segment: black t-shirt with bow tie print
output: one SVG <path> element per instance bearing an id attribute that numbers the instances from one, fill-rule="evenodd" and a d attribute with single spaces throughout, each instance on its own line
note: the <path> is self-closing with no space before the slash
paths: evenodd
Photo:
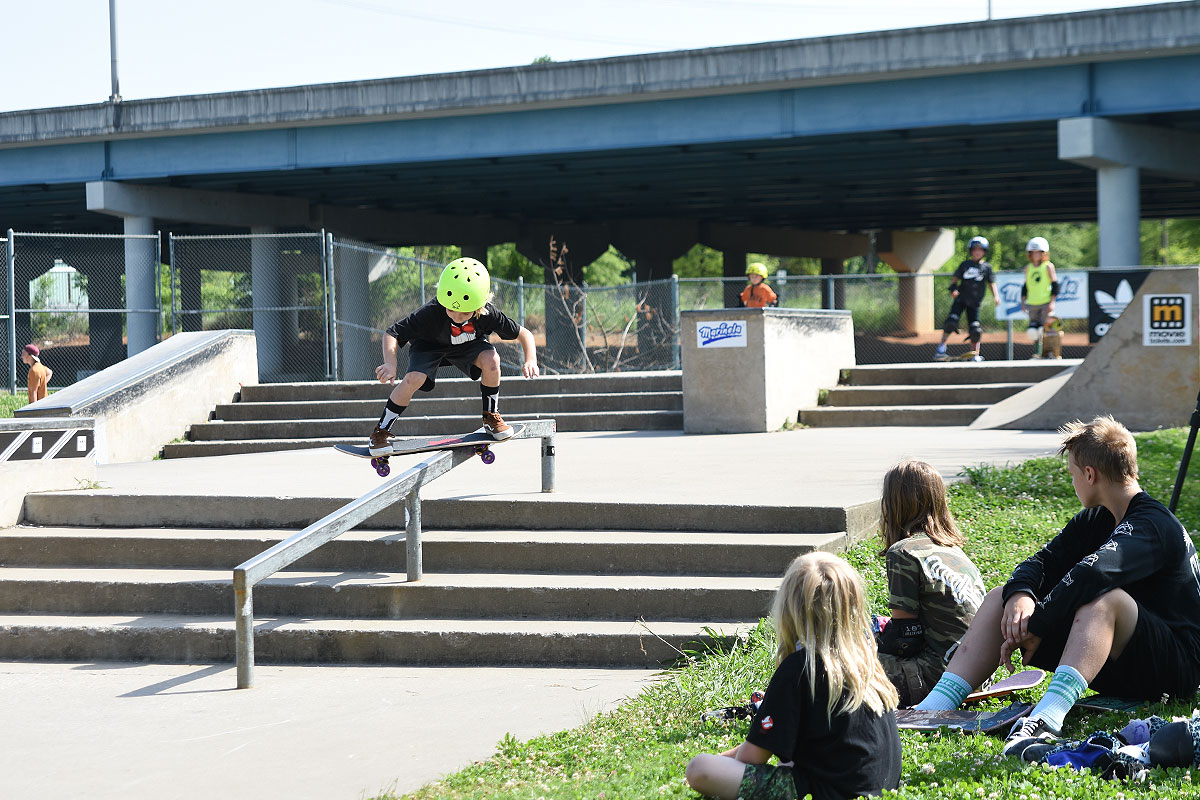
<path id="1" fill-rule="evenodd" d="M 410 343 L 419 344 L 425 348 L 443 350 L 481 340 L 486 341 L 492 333 L 497 333 L 502 340 L 514 340 L 518 338 L 520 326 L 489 302 L 474 318 L 460 324 L 453 323 L 445 309 L 435 298 L 431 300 L 411 314 L 393 324 L 386 332 L 398 340 L 398 348 Z"/>

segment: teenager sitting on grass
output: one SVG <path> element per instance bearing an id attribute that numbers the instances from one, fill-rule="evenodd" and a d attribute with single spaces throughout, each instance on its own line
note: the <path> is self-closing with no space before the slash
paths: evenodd
<path id="1" fill-rule="evenodd" d="M 1063 426 L 1060 455 L 1065 454 L 1074 489 L 1084 508 L 1070 520 L 1059 535 L 1015 569 L 1007 585 L 989 592 L 941 680 L 916 708 L 925 710 L 954 709 L 1002 663 L 1011 671 L 1013 653 L 1020 648 L 1024 664 L 1055 671 L 1051 684 L 1029 717 L 1014 725 L 1004 752 L 1017 752 L 1033 740 L 1058 736 L 1067 712 L 1090 686 L 1100 693 L 1150 700 L 1163 696 L 1190 697 L 1200 683 L 1200 568 L 1193 542 L 1177 518 L 1139 487 L 1136 445 L 1128 430 L 1108 415 L 1088 423 L 1076 422 Z"/>
<path id="2" fill-rule="evenodd" d="M 891 620 L 878 636 L 879 658 L 889 678 L 898 690 L 900 707 L 908 707 L 924 699 L 944 672 L 946 652 L 964 636 L 986 592 L 979 570 L 960 547 L 965 541 L 949 510 L 943 478 L 929 463 L 909 459 L 896 464 L 884 477 L 881 505 L 882 534 L 888 583 Z"/>
<path id="3" fill-rule="evenodd" d="M 869 623 L 864 584 L 859 574 L 842 559 L 820 551 L 795 558 L 786 572 L 773 603 L 772 614 L 778 638 L 776 669 L 744 743 L 720 755 L 697 755 L 687 766 L 687 782 L 697 791 L 711 797 L 748 800 L 790 800 L 810 794 L 814 800 L 840 800 L 897 788 L 900 775 L 900 746 L 895 713 L 897 694 L 880 665 L 873 644 L 866 634 Z M 779 767 L 765 764 L 773 754 L 781 761 Z"/>

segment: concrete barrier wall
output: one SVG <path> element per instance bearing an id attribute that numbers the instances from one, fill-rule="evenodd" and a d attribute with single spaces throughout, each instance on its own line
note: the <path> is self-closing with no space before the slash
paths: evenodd
<path id="1" fill-rule="evenodd" d="M 769 308 L 690 311 L 681 313 L 681 340 L 685 431 L 691 433 L 763 432 L 780 429 L 786 422 L 795 422 L 800 409 L 817 405 L 818 390 L 836 385 L 841 369 L 855 365 L 851 312 Z"/>
<path id="2" fill-rule="evenodd" d="M 177 334 L 167 340 L 44 399 L 16 411 L 19 419 L 62 417 L 88 417 L 95 420 L 97 460 L 101 463 L 153 460 L 165 444 L 184 435 L 191 424 L 207 420 L 215 404 L 232 402 L 243 384 L 256 384 L 259 376 L 254 331 L 228 330 Z"/>
<path id="3" fill-rule="evenodd" d="M 1200 269 L 1195 267 L 1158 269 L 1149 274 L 1133 299 L 1079 367 L 1012 396 L 989 408 L 969 427 L 973 428 L 1032 429 L 1054 429 L 1074 419 L 1088 420 L 1099 414 L 1110 414 L 1134 431 L 1187 425 L 1200 387 L 1200 339 L 1197 334 L 1197 305 L 1200 300 Z M 1148 296 L 1158 296 L 1161 301 L 1186 297 L 1190 308 L 1187 343 L 1177 345 L 1146 345 L 1147 330 L 1156 323 L 1145 314 Z"/>
<path id="4" fill-rule="evenodd" d="M 0 528 L 10 527 L 20 521 L 26 493 L 57 490 L 87 488 L 95 481 L 96 467 L 94 421 L 88 418 L 0 420 Z"/>

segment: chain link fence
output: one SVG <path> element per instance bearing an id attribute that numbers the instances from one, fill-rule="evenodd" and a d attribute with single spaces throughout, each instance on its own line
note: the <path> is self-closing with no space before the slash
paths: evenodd
<path id="1" fill-rule="evenodd" d="M 129 352 L 140 352 L 161 340 L 164 330 L 162 299 L 164 268 L 159 259 L 159 235 L 41 234 L 10 231 L 5 244 L 7 263 L 5 351 L 10 359 L 9 389 L 15 391 L 20 378 L 15 367 L 26 344 L 38 346 L 41 360 L 51 371 L 50 389 L 62 388 L 124 359 Z"/>
<path id="2" fill-rule="evenodd" d="M 259 233 L 247 235 L 169 236 L 170 284 L 170 333 L 221 329 L 253 329 L 256 333 L 260 380 L 267 382 L 324 380 L 333 377 L 329 343 L 328 286 L 329 276 L 325 238 L 321 233 Z"/>
<path id="3" fill-rule="evenodd" d="M 6 260 L 6 281 L 0 282 L 0 351 L 8 355 L 10 391 L 25 379 L 19 353 L 26 344 L 36 344 L 52 373 L 51 388 L 61 388 L 178 332 L 236 328 L 256 330 L 261 381 L 372 380 L 385 329 L 432 298 L 443 265 L 404 255 L 398 251 L 319 233 L 264 233 L 206 236 L 169 234 L 160 256 L 162 237 L 11 233 L 0 241 Z M 533 333 L 543 371 L 550 374 L 679 369 L 679 310 L 724 308 L 737 303 L 745 278 L 668 279 L 610 286 L 564 283 L 551 285 L 493 279 L 494 304 Z M 951 302 L 948 272 L 913 276 L 892 274 L 805 276 L 775 275 L 770 281 L 783 308 L 849 309 L 853 315 L 858 364 L 920 362 L 932 359 Z M 1000 314 L 988 293 L 980 306 L 984 357 L 990 360 L 1030 357 L 1034 348 L 1024 335 L 1025 322 L 1004 319 L 1019 306 L 1020 271 L 996 273 L 1005 300 Z M 1064 357 L 1081 357 L 1088 353 L 1089 321 L 1077 311 L 1063 320 Z M 1088 274 L 1094 287 L 1120 297 L 1119 286 L 1091 271 L 1061 271 L 1060 284 L 1078 283 L 1077 306 L 1088 304 Z M 518 342 L 497 342 L 505 374 L 519 374 L 524 357 Z M 965 320 L 961 331 L 950 339 L 951 354 L 967 350 Z M 407 351 L 402 351 L 400 369 L 407 367 Z"/>

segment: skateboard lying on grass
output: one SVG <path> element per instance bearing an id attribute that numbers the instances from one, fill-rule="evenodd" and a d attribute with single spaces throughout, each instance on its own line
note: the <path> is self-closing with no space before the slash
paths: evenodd
<path id="1" fill-rule="evenodd" d="M 1132 713 L 1137 712 L 1147 705 L 1146 701 L 1103 695 L 1094 695 L 1078 700 L 1072 708 L 1080 710 L 1119 713 Z"/>
<path id="2" fill-rule="evenodd" d="M 389 458 L 394 455 L 398 456 L 468 447 L 472 447 L 485 465 L 495 462 L 495 454 L 491 451 L 490 447 L 508 439 L 496 440 L 485 429 L 481 428 L 467 435 L 395 439 L 390 441 L 391 452 L 378 456 L 372 456 L 367 446 L 349 445 L 335 445 L 336 451 L 362 458 L 369 458 L 378 475 L 385 477 L 390 474 Z M 517 437 L 524 428 L 523 424 L 513 424 L 511 438 Z"/>
<path id="3" fill-rule="evenodd" d="M 1016 702 L 996 711 L 978 711 L 964 710 L 940 711 L 923 711 L 910 708 L 896 711 L 898 728 L 921 731 L 935 731 L 941 728 L 962 731 L 966 733 L 989 733 L 1000 731 L 1007 732 L 1016 721 L 1028 715 L 1034 706 L 1030 703 Z"/>
<path id="4" fill-rule="evenodd" d="M 1022 671 L 996 682 L 985 688 L 968 695 L 964 702 L 971 703 L 1003 696 L 1019 691 L 1034 688 L 1043 681 L 1047 672 L 1035 668 Z"/>

